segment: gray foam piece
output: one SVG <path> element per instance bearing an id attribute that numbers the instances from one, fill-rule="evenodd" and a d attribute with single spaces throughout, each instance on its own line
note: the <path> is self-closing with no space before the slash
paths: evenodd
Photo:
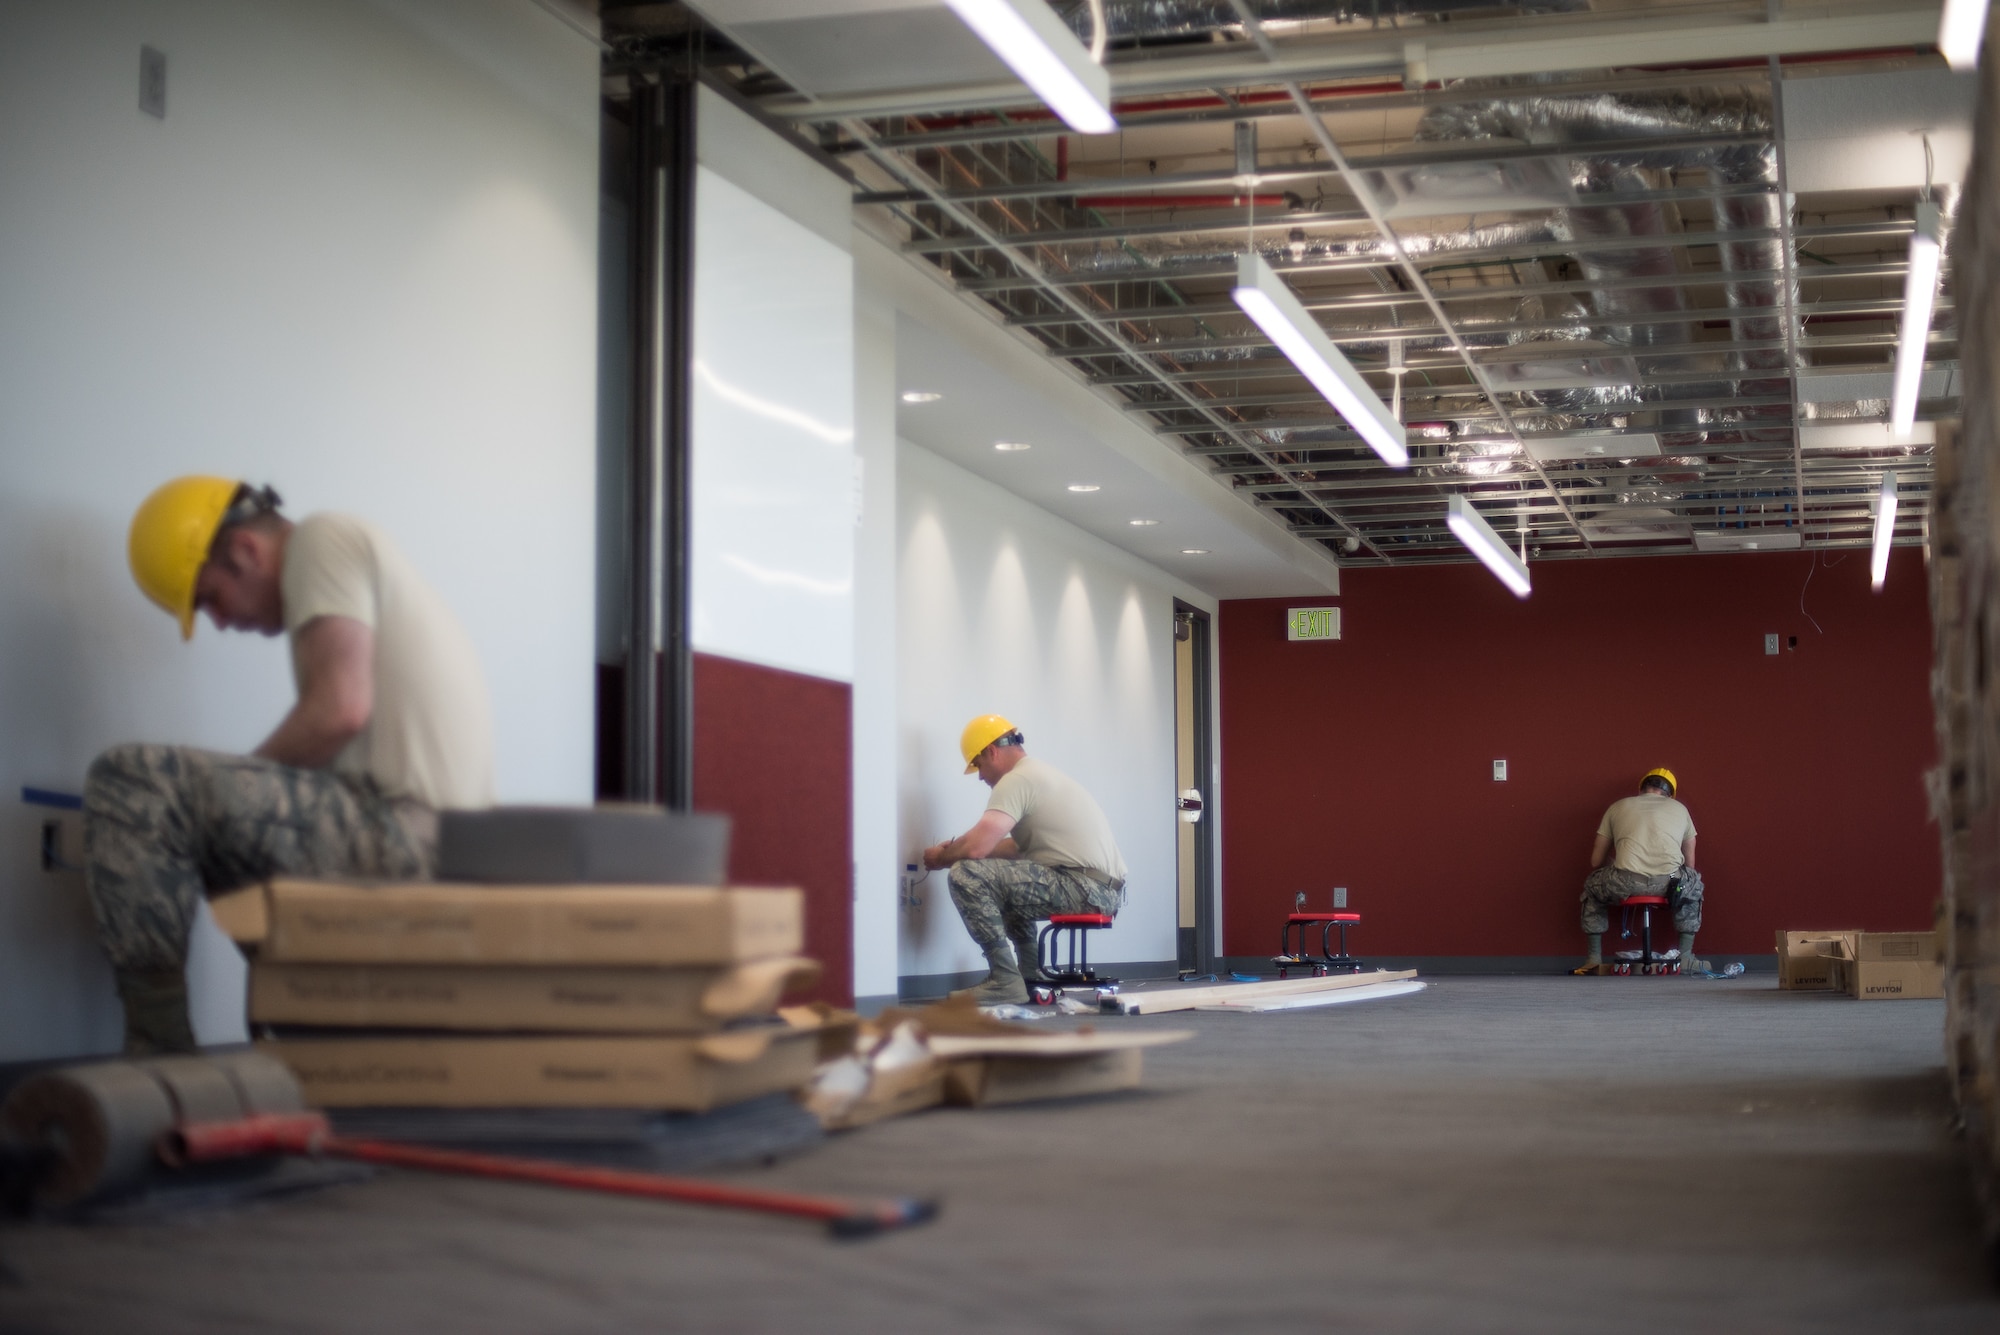
<path id="1" fill-rule="evenodd" d="M 575 883 L 721 885 L 727 878 L 730 822 L 725 814 L 672 812 L 650 807 L 523 807 L 440 813 L 437 879 L 482 882 L 558 884 Z"/>

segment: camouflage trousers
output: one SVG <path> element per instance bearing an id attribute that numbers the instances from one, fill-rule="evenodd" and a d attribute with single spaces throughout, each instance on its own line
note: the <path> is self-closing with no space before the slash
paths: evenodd
<path id="1" fill-rule="evenodd" d="M 1030 860 L 989 858 L 957 862 L 950 870 L 948 889 L 970 936 L 988 954 L 1003 939 L 1011 940 L 1024 973 L 1034 969 L 1036 958 L 1036 922 L 1054 914 L 1087 913 L 1116 914 L 1123 901 L 1123 883 L 1107 881 L 1077 869 L 1047 866 Z"/>
<path id="2" fill-rule="evenodd" d="M 282 765 L 253 757 L 158 745 L 126 745 L 109 749 L 91 765 L 84 790 L 86 882 L 102 945 L 118 970 L 172 970 L 185 966 L 191 928 L 202 898 L 280 875 L 410 879 L 427 875 L 435 846 L 421 831 L 428 809 L 386 798 L 370 779 Z"/>
<path id="3" fill-rule="evenodd" d="M 1681 932 L 1697 932 L 1701 928 L 1704 890 L 1700 874 L 1690 866 L 1666 875 L 1650 876 L 1609 866 L 1602 866 L 1592 870 L 1585 880 L 1581 897 L 1582 931 L 1587 934 L 1602 934 L 1609 929 L 1608 910 L 1619 906 L 1633 895 L 1663 895 L 1668 898 L 1675 929 Z"/>

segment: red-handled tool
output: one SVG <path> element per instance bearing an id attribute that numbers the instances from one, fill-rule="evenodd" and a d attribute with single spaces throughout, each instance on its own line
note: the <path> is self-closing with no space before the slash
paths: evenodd
<path id="1" fill-rule="evenodd" d="M 937 1202 L 910 1198 L 858 1201 L 751 1189 L 686 1178 L 337 1137 L 322 1113 L 259 1115 L 235 1121 L 185 1124 L 163 1134 L 157 1148 L 161 1160 L 173 1166 L 268 1154 L 325 1155 L 394 1166 L 773 1213 L 822 1221 L 838 1237 L 861 1237 L 922 1223 L 937 1215 Z"/>

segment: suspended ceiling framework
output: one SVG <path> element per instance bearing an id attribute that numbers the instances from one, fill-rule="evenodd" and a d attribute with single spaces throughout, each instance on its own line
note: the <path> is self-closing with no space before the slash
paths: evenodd
<path id="1" fill-rule="evenodd" d="M 1885 427 L 1914 205 L 1928 187 L 1950 215 L 1969 152 L 1970 76 L 1951 75 L 1935 52 L 1936 4 L 1411 0 L 1108 0 L 1108 54 L 1119 132 L 1094 138 L 1068 134 L 938 3 L 918 0 L 696 0 L 718 30 L 702 40 L 709 71 L 773 120 L 791 124 L 852 173 L 862 213 L 1118 402 L 1133 420 L 1349 566 L 1468 560 L 1443 523 L 1448 496 L 1460 492 L 1533 558 L 1865 546 L 1884 470 L 1898 472 L 1897 542 L 1920 543 L 1929 519 L 1931 422 L 1959 414 L 1949 263 L 1930 332 L 1916 435 L 1900 442 Z M 1228 292 L 1246 247 L 1267 258 L 1409 428 L 1411 467 L 1384 466 L 1235 307 Z M 1053 7 L 1088 42 L 1087 5 Z M 619 50 L 620 13 L 607 3 L 605 31 Z"/>

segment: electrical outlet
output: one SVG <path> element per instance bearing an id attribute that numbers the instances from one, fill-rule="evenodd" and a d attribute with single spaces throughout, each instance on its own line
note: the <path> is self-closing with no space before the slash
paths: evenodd
<path id="1" fill-rule="evenodd" d="M 1348 887 L 1338 886 L 1333 888 L 1333 906 L 1335 910 L 1342 910 L 1348 907 Z"/>
<path id="2" fill-rule="evenodd" d="M 1505 782 L 1508 777 L 1508 762 L 1503 759 L 1495 759 L 1493 763 L 1493 780 L 1497 782 Z"/>
<path id="3" fill-rule="evenodd" d="M 1780 651 L 1780 636 L 1776 633 L 1769 633 L 1764 636 L 1764 651 L 1766 655 L 1778 655 Z"/>

